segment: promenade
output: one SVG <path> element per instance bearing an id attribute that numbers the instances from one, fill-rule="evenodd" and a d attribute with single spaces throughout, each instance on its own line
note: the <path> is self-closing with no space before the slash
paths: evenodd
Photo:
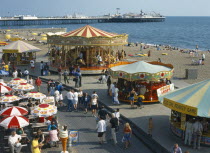
<path id="1" fill-rule="evenodd" d="M 159 103 L 157 104 L 152 104 L 144 105 L 144 108 L 140 109 L 130 109 L 130 105 L 127 103 L 123 103 L 119 106 L 113 105 L 111 99 L 111 97 L 107 96 L 107 88 L 106 84 L 99 84 L 98 81 L 99 76 L 86 76 L 82 78 L 82 85 L 81 90 L 82 88 L 83 92 L 87 92 L 91 95 L 94 90 L 98 93 L 100 101 L 109 107 L 113 109 L 120 108 L 120 110 L 121 114 L 127 118 L 140 128 L 146 133 L 147 133 L 148 129 L 148 120 L 151 116 L 153 119 L 154 127 L 153 134 L 153 138 L 156 142 L 160 144 L 166 149 L 170 151 L 174 143 L 178 143 L 182 149 L 184 151 L 188 150 L 192 153 L 209 153 L 209 148 L 207 147 L 201 146 L 203 147 L 199 150 L 193 150 L 193 149 L 189 147 L 184 145 L 183 140 L 182 140 L 174 135 L 173 134 L 170 130 L 169 123 L 169 119 L 171 112 L 172 111 Z M 179 88 L 181 88 L 190 84 L 186 83 L 184 85 L 182 80 L 175 80 L 175 87 L 177 83 Z M 43 78 L 56 80 L 58 79 L 58 75 L 53 75 L 49 76 L 43 76 Z M 35 70 L 36 73 L 30 73 L 33 75 L 40 75 L 40 74 L 39 70 Z M 74 87 L 74 83 L 72 79 L 71 78 L 69 86 Z M 62 76 L 62 81 L 64 84 L 63 78 Z"/>

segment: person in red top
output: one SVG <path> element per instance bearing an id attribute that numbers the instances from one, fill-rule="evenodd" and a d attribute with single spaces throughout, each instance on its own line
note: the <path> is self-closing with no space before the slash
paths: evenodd
<path id="1" fill-rule="evenodd" d="M 38 93 L 40 91 L 40 87 L 42 83 L 41 79 L 40 79 L 38 76 L 35 82 L 35 83 L 37 87 Z"/>

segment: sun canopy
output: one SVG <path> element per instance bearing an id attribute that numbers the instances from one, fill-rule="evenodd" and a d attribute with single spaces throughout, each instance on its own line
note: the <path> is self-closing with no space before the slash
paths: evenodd
<path id="1" fill-rule="evenodd" d="M 18 40 L 18 41 L 13 42 L 10 44 L 4 47 L 2 50 L 3 53 L 20 53 L 33 52 L 37 52 L 42 50 L 38 48 L 22 41 Z"/>
<path id="2" fill-rule="evenodd" d="M 117 34 L 115 34 L 107 32 L 104 31 L 93 27 L 89 25 L 87 25 L 85 26 L 80 28 L 63 34 L 60 36 L 67 37 L 75 37 L 75 36 L 88 38 L 95 37 L 114 37 L 119 35 Z"/>
<path id="3" fill-rule="evenodd" d="M 151 64 L 143 61 L 139 61 L 134 63 L 126 65 L 122 65 L 110 68 L 110 70 L 112 77 L 116 78 L 117 77 L 121 77 L 123 78 L 131 81 L 138 80 L 142 79 L 143 80 L 157 81 L 162 78 L 171 78 L 171 77 L 173 73 L 173 68 L 160 65 Z"/>
<path id="4" fill-rule="evenodd" d="M 209 118 L 210 116 L 210 79 L 202 82 L 201 82 L 189 86 L 175 91 L 162 96 L 162 97 L 158 98 L 164 103 L 162 104 L 169 108 L 170 108 L 173 110 L 186 114 L 194 116 L 206 117 Z"/>

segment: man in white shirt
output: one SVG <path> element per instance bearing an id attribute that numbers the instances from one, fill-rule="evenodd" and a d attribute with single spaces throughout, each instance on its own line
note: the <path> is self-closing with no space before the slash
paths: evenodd
<path id="1" fill-rule="evenodd" d="M 115 85 L 116 85 L 115 81 L 112 85 L 111 83 L 111 87 L 112 97 L 112 102 L 114 103 L 115 90 Z"/>
<path id="2" fill-rule="evenodd" d="M 193 124 L 191 119 L 189 119 L 185 124 L 185 141 L 184 142 L 186 146 L 188 141 L 188 143 L 189 147 L 191 145 L 192 137 L 193 128 Z"/>
<path id="3" fill-rule="evenodd" d="M 25 68 L 24 75 L 25 76 L 27 81 L 29 80 L 29 71 L 26 69 Z"/>
<path id="4" fill-rule="evenodd" d="M 77 111 L 78 97 L 78 92 L 75 90 L 73 94 L 74 94 L 73 101 L 73 103 L 75 111 Z"/>
<path id="5" fill-rule="evenodd" d="M 66 97 L 67 95 L 68 104 L 67 111 L 72 111 L 72 107 L 74 95 L 72 91 L 73 90 L 69 90 L 69 92 L 67 92 Z"/>
<path id="6" fill-rule="evenodd" d="M 21 137 L 19 134 L 18 136 L 14 130 L 9 137 L 8 139 L 8 143 L 11 151 L 11 153 L 15 153 L 16 150 L 16 153 L 20 153 L 22 147 L 20 143 Z"/>
<path id="7" fill-rule="evenodd" d="M 54 93 L 56 105 L 57 105 L 60 97 L 60 92 L 56 89 Z"/>
<path id="8" fill-rule="evenodd" d="M 105 138 L 104 134 L 105 136 L 106 128 L 106 124 L 105 119 L 104 121 L 101 117 L 100 120 L 98 123 L 96 128 L 98 133 L 99 143 L 100 144 L 104 143 L 103 142 L 103 135 Z"/>
<path id="9" fill-rule="evenodd" d="M 33 71 L 35 67 L 35 63 L 33 59 L 30 61 L 31 68 Z"/>
<path id="10" fill-rule="evenodd" d="M 199 120 L 200 119 L 196 119 L 196 121 L 193 125 L 193 133 L 194 141 L 193 139 L 194 145 L 193 143 L 193 148 L 196 149 L 196 142 L 197 144 L 197 149 L 200 149 L 200 143 L 203 130 L 203 127 Z"/>
<path id="11" fill-rule="evenodd" d="M 115 86 L 114 97 L 114 104 L 115 104 L 119 105 L 120 103 L 118 99 L 118 95 L 119 89 L 118 90 L 117 86 Z"/>
<path id="12" fill-rule="evenodd" d="M 13 78 L 17 78 L 18 73 L 17 70 L 15 70 L 12 75 L 13 75 Z"/>

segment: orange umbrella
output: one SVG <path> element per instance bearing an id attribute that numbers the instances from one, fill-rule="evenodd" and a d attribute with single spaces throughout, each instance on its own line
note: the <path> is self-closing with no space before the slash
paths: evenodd
<path id="1" fill-rule="evenodd" d="M 0 46 L 4 46 L 9 44 L 8 43 L 1 41 L 0 42 Z"/>

